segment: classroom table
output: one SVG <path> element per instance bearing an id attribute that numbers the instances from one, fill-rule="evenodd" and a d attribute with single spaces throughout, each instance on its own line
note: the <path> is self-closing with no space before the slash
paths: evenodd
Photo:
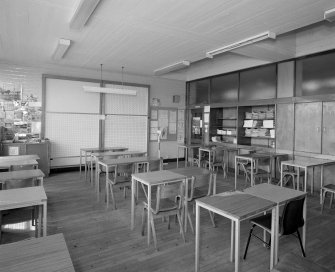
<path id="1" fill-rule="evenodd" d="M 265 184 L 259 184 L 245 189 L 244 192 L 248 194 L 268 200 L 276 203 L 276 215 L 275 232 L 276 230 L 275 236 L 275 240 L 274 259 L 274 265 L 277 264 L 278 257 L 279 241 L 279 207 L 287 202 L 304 197 L 306 193 L 291 189 L 270 184 L 263 183 Z M 303 246 L 305 250 L 306 240 L 307 210 L 307 200 L 305 200 L 304 205 L 303 215 L 305 223 L 302 229 L 302 240 Z"/>
<path id="2" fill-rule="evenodd" d="M 94 183 L 93 166 L 93 162 L 96 166 L 97 165 L 97 161 L 100 159 L 111 157 L 113 156 L 114 157 L 118 156 L 119 157 L 130 157 L 135 155 L 138 156 L 143 156 L 148 152 L 142 151 L 116 151 L 118 152 L 110 151 L 105 151 L 103 152 L 96 152 L 90 153 L 91 157 L 91 161 L 90 159 L 91 165 L 91 182 Z"/>
<path id="3" fill-rule="evenodd" d="M 59 234 L 57 234 L 39 238 L 34 238 L 17 242 L 6 244 L 0 246 L 0 270 L 8 272 L 75 272 L 73 265 L 63 234 Z"/>
<path id="4" fill-rule="evenodd" d="M 35 167 L 33 168 L 38 168 L 38 163 L 36 159 L 20 159 L 16 160 L 10 159 L 12 160 L 0 160 L 0 168 L 2 169 L 11 170 L 9 169 L 13 166 L 23 166 L 30 165 Z"/>
<path id="5" fill-rule="evenodd" d="M 195 249 L 195 271 L 198 272 L 200 269 L 199 265 L 200 249 L 200 207 L 225 217 L 231 220 L 231 245 L 230 260 L 232 263 L 235 257 L 235 272 L 238 272 L 240 267 L 240 225 L 241 221 L 249 219 L 259 214 L 261 214 L 269 210 L 272 210 L 272 224 L 275 224 L 276 212 L 275 204 L 277 203 L 242 192 L 234 191 L 236 192 L 227 192 L 202 198 L 196 200 L 196 226 Z M 270 263 L 270 269 L 274 268 L 273 267 L 274 243 L 271 244 Z M 274 241 L 275 237 L 275 229 L 273 228 L 271 232 L 271 240 Z"/>
<path id="6" fill-rule="evenodd" d="M 95 182 L 96 181 L 97 198 L 99 201 L 100 195 L 100 179 L 98 169 L 101 167 L 105 170 L 106 174 L 106 188 L 107 200 L 107 204 L 108 206 L 109 198 L 109 192 L 107 189 L 107 181 L 109 177 L 109 170 L 111 167 L 115 167 L 116 165 L 125 164 L 133 164 L 134 166 L 133 170 L 137 169 L 136 165 L 138 164 L 147 163 L 154 160 L 159 160 L 159 158 L 157 157 L 150 157 L 146 156 L 144 157 L 129 157 L 114 159 L 98 159 L 97 161 L 96 174 Z"/>
<path id="7" fill-rule="evenodd" d="M 282 187 L 283 185 L 283 170 L 284 166 L 291 166 L 297 168 L 297 188 L 299 191 L 299 186 L 300 168 L 304 169 L 305 171 L 304 184 L 304 192 L 307 192 L 307 186 L 308 168 L 312 168 L 313 169 L 311 185 L 311 194 L 315 193 L 314 192 L 314 168 L 315 166 L 319 166 L 321 167 L 320 188 L 323 186 L 324 166 L 335 164 L 335 160 L 330 160 L 315 158 L 295 158 L 294 160 L 282 161 L 281 164 L 281 174 L 280 183 Z M 320 203 L 322 203 L 322 190 L 320 190 Z"/>
<path id="8" fill-rule="evenodd" d="M 183 175 L 178 174 L 168 170 L 160 170 L 162 171 L 157 171 L 141 173 L 136 173 L 132 175 L 131 198 L 131 230 L 135 229 L 134 228 L 135 214 L 135 197 L 136 187 L 137 181 L 147 186 L 148 190 L 147 194 L 148 198 L 148 202 L 147 231 L 147 242 L 150 246 L 151 229 L 150 225 L 151 217 L 151 206 L 152 202 L 151 197 L 151 190 L 153 186 L 169 183 L 177 182 L 182 181 L 185 185 L 185 192 L 188 192 L 188 188 L 187 177 Z M 184 204 L 187 213 L 187 195 L 184 199 Z"/>
<path id="9" fill-rule="evenodd" d="M 187 177 L 187 182 L 193 178 L 191 177 L 197 177 L 206 175 L 210 174 L 210 170 L 204 168 L 194 167 L 187 167 L 185 168 L 179 168 L 169 169 L 169 171 L 182 175 Z M 184 225 L 185 233 L 187 230 L 187 212 L 185 211 Z M 213 194 L 216 194 L 216 178 L 214 178 L 213 185 Z"/>
<path id="10" fill-rule="evenodd" d="M 30 155 L 16 155 L 4 156 L 0 156 L 0 162 L 13 161 L 24 160 L 29 159 L 33 159 L 37 160 L 41 158 L 36 154 L 32 154 Z"/>
<path id="11" fill-rule="evenodd" d="M 43 186 L 43 179 L 45 175 L 44 174 L 40 169 L 31 169 L 29 170 L 23 170 L 4 172 L 0 172 L 0 182 L 2 185 L 2 189 L 5 189 L 5 186 L 7 181 L 11 181 L 27 179 L 36 179 L 40 183 L 35 185 Z"/>
<path id="12" fill-rule="evenodd" d="M 40 236 L 41 232 L 41 225 L 43 225 L 43 236 L 47 236 L 47 197 L 43 186 L 36 186 L 34 187 L 28 187 L 15 189 L 5 190 L 0 190 L 0 212 L 6 210 L 27 207 L 31 207 L 38 206 L 39 210 L 38 229 L 37 236 Z M 41 207 L 40 206 L 43 206 L 43 213 Z M 44 215 L 42 219 L 42 214 Z"/>
<path id="13" fill-rule="evenodd" d="M 193 149 L 197 149 L 201 147 L 201 145 L 191 144 L 179 144 L 177 147 L 177 169 L 179 166 L 179 156 L 180 148 L 184 153 L 185 163 L 185 167 L 189 166 L 188 165 L 190 151 Z M 192 164 L 193 162 L 193 157 L 192 159 Z"/>
<path id="14" fill-rule="evenodd" d="M 82 175 L 82 157 L 84 157 L 85 165 L 84 170 L 85 168 L 85 180 L 87 180 L 87 158 L 91 153 L 96 152 L 113 151 L 117 152 L 118 151 L 125 151 L 129 149 L 125 147 L 109 147 L 101 148 L 97 147 L 95 148 L 81 148 L 80 151 L 80 178 Z"/>
<path id="15" fill-rule="evenodd" d="M 267 153 L 253 153 L 236 155 L 235 158 L 235 190 L 237 189 L 237 185 L 238 161 L 245 161 L 250 162 L 250 164 L 251 170 L 256 169 L 258 161 L 258 160 L 263 159 L 269 158 L 270 164 L 269 163 L 269 167 L 271 174 L 271 178 L 273 175 L 273 166 L 275 166 L 275 160 L 280 157 L 286 156 L 289 154 L 282 153 L 271 152 Z M 254 171 L 250 171 L 251 179 L 251 186 L 254 186 Z"/>

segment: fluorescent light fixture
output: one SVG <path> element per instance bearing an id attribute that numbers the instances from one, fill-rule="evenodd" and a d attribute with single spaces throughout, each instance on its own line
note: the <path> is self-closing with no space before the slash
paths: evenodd
<path id="1" fill-rule="evenodd" d="M 71 44 L 71 40 L 63 39 L 59 39 L 59 41 L 57 45 L 56 49 L 52 57 L 54 60 L 58 60 L 62 59 L 65 55 Z"/>
<path id="2" fill-rule="evenodd" d="M 324 15 L 324 19 L 330 22 L 331 22 L 335 21 L 335 8 L 325 11 Z"/>
<path id="3" fill-rule="evenodd" d="M 84 91 L 88 92 L 103 93 L 113 94 L 126 95 L 135 96 L 137 95 L 137 91 L 135 90 L 131 90 L 123 88 L 120 85 L 120 88 L 99 87 L 89 86 L 83 86 Z"/>
<path id="4" fill-rule="evenodd" d="M 184 60 L 164 67 L 154 70 L 154 74 L 156 75 L 160 75 L 168 73 L 172 71 L 175 71 L 189 66 L 191 62 Z"/>
<path id="5" fill-rule="evenodd" d="M 236 49 L 237 48 L 245 46 L 250 44 L 255 43 L 268 38 L 274 39 L 276 38 L 276 34 L 272 32 L 268 31 L 248 38 L 242 40 L 228 45 L 222 47 L 208 52 L 206 53 L 206 57 L 211 58 L 213 58 L 213 56 L 219 54 Z"/>
<path id="6" fill-rule="evenodd" d="M 70 21 L 70 28 L 76 30 L 81 30 L 87 22 L 94 11 L 101 0 L 81 0 L 75 12 Z"/>

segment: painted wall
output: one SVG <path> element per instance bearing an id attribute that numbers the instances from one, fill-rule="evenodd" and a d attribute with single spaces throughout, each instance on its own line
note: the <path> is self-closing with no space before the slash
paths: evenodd
<path id="1" fill-rule="evenodd" d="M 77 69 L 66 67 L 55 66 L 41 67 L 24 66 L 19 64 L 7 63 L 0 63 L 0 85 L 3 83 L 9 83 L 11 82 L 18 86 L 22 85 L 23 95 L 28 95 L 32 94 L 38 97 L 40 102 L 42 95 L 42 74 L 47 74 L 74 77 L 88 78 L 93 79 L 100 79 L 100 71 Z M 160 107 L 173 107 L 181 109 L 185 109 L 185 81 L 152 77 L 148 77 L 124 74 L 124 81 L 126 82 L 150 85 L 150 101 L 154 98 L 160 99 Z M 177 141 L 172 141 L 170 142 L 161 142 L 161 155 L 165 158 L 176 158 Z M 120 73 L 111 73 L 107 71 L 103 73 L 103 79 L 113 81 L 121 81 L 122 78 Z M 149 142 L 149 155 L 157 155 L 158 151 L 158 146 L 156 142 Z M 173 95 L 180 95 L 180 103 L 173 103 Z"/>

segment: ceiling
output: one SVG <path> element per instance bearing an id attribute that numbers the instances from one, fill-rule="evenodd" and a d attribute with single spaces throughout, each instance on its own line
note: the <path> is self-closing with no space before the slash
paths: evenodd
<path id="1" fill-rule="evenodd" d="M 70 30 L 69 22 L 80 0 L 0 0 L 0 61 L 17 63 L 34 66 L 58 65 L 81 69 L 99 69 L 101 62 L 108 71 L 120 71 L 123 65 L 126 73 L 148 76 L 154 76 L 154 70 L 183 60 L 191 61 L 191 66 L 208 60 L 204 54 L 208 51 L 266 31 L 277 33 L 277 39 L 264 41 L 235 50 L 228 54 L 230 59 L 235 55 L 240 58 L 241 56 L 274 61 L 291 58 L 296 55 L 294 42 L 287 33 L 291 32 L 322 21 L 324 12 L 335 7 L 334 0 L 206 0 L 102 0 L 84 28 L 80 31 Z M 59 61 L 51 59 L 59 38 L 70 39 L 73 43 L 64 58 Z"/>

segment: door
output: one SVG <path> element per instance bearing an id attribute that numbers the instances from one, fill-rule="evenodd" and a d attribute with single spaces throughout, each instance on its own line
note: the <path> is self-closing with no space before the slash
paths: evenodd
<path id="1" fill-rule="evenodd" d="M 297 151 L 313 153 L 321 153 L 321 135 L 322 131 L 321 127 L 322 123 L 322 102 L 315 102 L 311 103 L 297 103 L 295 106 L 295 150 Z"/>
<path id="2" fill-rule="evenodd" d="M 335 102 L 324 102 L 323 105 L 323 118 L 322 145 L 322 153 L 326 155 L 335 155 L 335 136 L 334 138 L 335 132 Z"/>

